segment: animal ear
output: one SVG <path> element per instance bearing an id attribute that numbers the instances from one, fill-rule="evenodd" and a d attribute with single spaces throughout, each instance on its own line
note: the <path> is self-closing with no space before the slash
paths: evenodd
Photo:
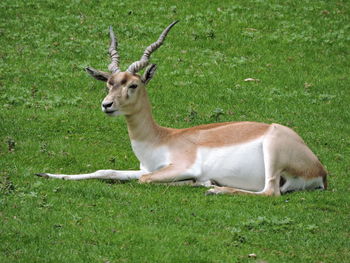
<path id="1" fill-rule="evenodd" d="M 103 72 L 95 69 L 91 67 L 87 67 L 86 69 L 85 67 L 85 71 L 90 75 L 96 79 L 102 81 L 106 82 L 110 76 L 110 73 Z"/>
<path id="2" fill-rule="evenodd" d="M 145 71 L 142 77 L 142 81 L 146 84 L 152 79 L 154 75 L 157 68 L 157 65 L 155 64 L 151 64 Z"/>

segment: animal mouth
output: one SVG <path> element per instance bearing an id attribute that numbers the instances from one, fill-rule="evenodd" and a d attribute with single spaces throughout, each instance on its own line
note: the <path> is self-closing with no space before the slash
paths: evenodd
<path id="1" fill-rule="evenodd" d="M 123 114 L 118 110 L 107 110 L 109 111 L 104 111 L 104 113 L 105 113 L 109 116 L 117 116 Z"/>
<path id="2" fill-rule="evenodd" d="M 108 111 L 105 111 L 106 114 L 112 114 L 116 112 L 118 110 L 112 110 Z"/>

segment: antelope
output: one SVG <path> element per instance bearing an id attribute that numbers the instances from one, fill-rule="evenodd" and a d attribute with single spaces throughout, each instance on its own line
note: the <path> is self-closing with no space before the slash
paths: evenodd
<path id="1" fill-rule="evenodd" d="M 43 177 L 70 180 L 96 179 L 137 180 L 142 183 L 188 184 L 209 187 L 207 194 L 242 194 L 272 196 L 277 196 L 292 191 L 327 188 L 327 172 L 313 152 L 308 147 L 297 133 L 285 126 L 278 124 L 269 124 L 254 122 L 233 122 L 215 123 L 182 129 L 162 127 L 156 123 L 152 116 L 151 107 L 146 90 L 146 86 L 155 74 L 157 68 L 155 64 L 149 64 L 151 54 L 161 46 L 170 30 L 179 21 L 175 21 L 164 30 L 157 41 L 147 47 L 141 59 L 133 63 L 123 72 L 119 67 L 119 55 L 117 51 L 117 41 L 111 25 L 109 29 L 110 37 L 110 44 L 109 51 L 111 62 L 108 67 L 110 72 L 103 72 L 90 67 L 85 68 L 86 72 L 96 79 L 107 83 L 108 93 L 101 103 L 102 111 L 109 116 L 124 115 L 127 123 L 128 132 L 133 151 L 140 163 L 140 170 L 129 171 L 119 170 L 99 170 L 93 173 L 72 175 L 41 173 L 36 175 Z M 146 67 L 143 75 L 136 74 Z"/>

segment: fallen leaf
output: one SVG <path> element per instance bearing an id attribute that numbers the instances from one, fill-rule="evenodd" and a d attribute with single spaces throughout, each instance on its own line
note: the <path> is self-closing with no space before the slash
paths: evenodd
<path id="1" fill-rule="evenodd" d="M 313 84 L 305 82 L 304 85 L 305 88 L 309 88 L 313 86 Z"/>
<path id="2" fill-rule="evenodd" d="M 247 31 L 255 32 L 258 31 L 257 29 L 253 28 L 246 28 Z"/>
<path id="3" fill-rule="evenodd" d="M 243 80 L 246 82 L 260 82 L 260 79 L 251 78 L 247 78 Z"/>

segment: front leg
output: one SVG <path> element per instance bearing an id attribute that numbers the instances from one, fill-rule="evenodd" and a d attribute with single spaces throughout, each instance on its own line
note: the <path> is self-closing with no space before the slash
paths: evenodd
<path id="1" fill-rule="evenodd" d="M 164 167 L 158 170 L 151 173 L 142 175 L 140 179 L 139 180 L 140 183 L 170 183 L 192 179 L 194 179 L 194 177 L 190 175 L 185 173 L 186 169 L 186 168 L 181 167 L 173 165 L 175 164 L 171 164 L 169 165 Z"/>
<path id="2" fill-rule="evenodd" d="M 141 170 L 135 171 L 131 171 L 111 170 L 99 170 L 97 171 L 92 173 L 84 174 L 70 175 L 60 174 L 40 173 L 36 174 L 38 176 L 48 178 L 52 178 L 68 180 L 76 180 L 97 179 L 111 179 L 125 181 L 133 180 L 138 179 L 143 175 L 147 173 L 147 172 Z"/>

